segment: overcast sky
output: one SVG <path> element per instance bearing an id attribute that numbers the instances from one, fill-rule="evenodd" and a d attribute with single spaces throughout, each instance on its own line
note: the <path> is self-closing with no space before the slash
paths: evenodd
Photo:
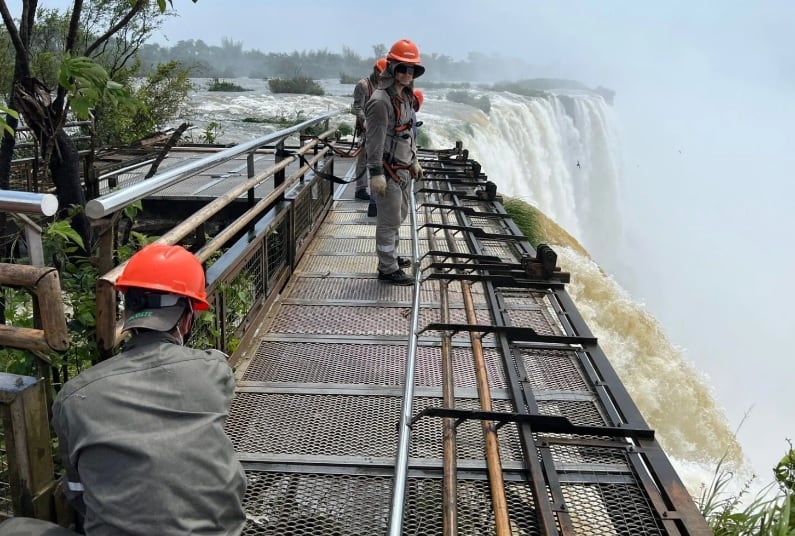
<path id="1" fill-rule="evenodd" d="M 319 50 L 341 51 L 344 45 L 367 57 L 376 43 L 388 45 L 405 36 L 415 41 L 424 53 L 436 52 L 464 60 L 470 50 L 520 58 L 539 67 L 539 75 L 570 78 L 613 89 L 623 139 L 625 199 L 631 254 L 627 261 L 637 274 L 626 286 L 661 320 L 672 342 L 685 348 L 685 356 L 709 376 L 733 426 L 738 426 L 745 411 L 752 410 L 738 437 L 758 468 L 772 467 L 787 448 L 785 438 L 795 438 L 795 367 L 792 347 L 795 261 L 795 151 L 793 145 L 795 70 L 795 2 L 788 0 L 699 2 L 675 0 L 664 2 L 611 1 L 449 0 L 406 0 L 393 4 L 347 0 L 276 2 L 241 0 L 173 0 L 180 16 L 166 23 L 158 42 L 166 45 L 193 38 L 218 46 L 223 37 L 261 51 Z M 42 0 L 41 5 L 62 7 L 64 1 Z"/>

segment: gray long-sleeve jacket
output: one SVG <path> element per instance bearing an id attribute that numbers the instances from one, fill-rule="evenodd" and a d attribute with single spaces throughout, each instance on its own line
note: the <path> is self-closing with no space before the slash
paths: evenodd
<path id="1" fill-rule="evenodd" d="M 356 127 L 363 131 L 365 127 L 365 107 L 374 90 L 377 86 L 378 81 L 374 74 L 360 80 L 354 88 L 353 99 L 353 112 L 356 117 Z"/>
<path id="2" fill-rule="evenodd" d="M 367 131 L 366 143 L 367 167 L 371 176 L 384 174 L 382 160 L 386 155 L 391 159 L 390 164 L 401 166 L 411 165 L 416 159 L 416 144 L 411 132 L 413 105 L 413 93 L 410 87 L 404 88 L 401 95 L 397 95 L 397 87 L 388 68 L 381 76 L 378 88 L 373 93 L 365 108 Z"/>
<path id="3" fill-rule="evenodd" d="M 122 353 L 88 369 L 64 385 L 53 405 L 53 424 L 58 436 L 69 489 L 73 492 L 82 490 L 85 512 L 85 530 L 88 535 L 238 535 L 246 524 L 242 501 L 246 483 L 241 464 L 236 459 L 232 443 L 223 430 L 234 389 L 234 377 L 223 353 L 214 350 L 202 351 L 181 346 L 170 334 L 155 332 L 144 332 L 133 337 Z"/>

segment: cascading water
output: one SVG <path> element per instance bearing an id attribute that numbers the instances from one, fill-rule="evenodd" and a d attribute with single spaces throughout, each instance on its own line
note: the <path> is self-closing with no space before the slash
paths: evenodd
<path id="1" fill-rule="evenodd" d="M 569 243 L 558 244 L 559 262 L 572 276 L 569 292 L 650 425 L 658 431 L 658 438 L 692 492 L 709 482 L 716 464 L 725 454 L 736 470 L 742 461 L 741 451 L 707 383 L 675 346 L 668 341 L 660 324 L 607 273 L 617 273 L 628 261 L 623 237 L 620 142 L 612 109 L 600 95 L 582 92 L 548 92 L 545 96 L 527 97 L 505 92 L 482 92 L 492 103 L 488 114 L 470 106 L 446 101 L 446 89 L 428 89 L 419 117 L 433 148 L 449 148 L 460 139 L 504 195 L 524 199 L 560 225 L 573 237 Z M 272 95 L 262 80 L 239 79 L 235 82 L 254 91 L 238 94 L 197 92 L 190 118 L 199 128 L 214 120 L 222 125 L 222 142 L 240 142 L 276 129 L 273 125 L 245 122 L 243 118 L 294 117 L 300 109 L 304 119 L 331 109 L 346 109 L 351 105 L 352 87 L 325 80 L 326 97 Z M 591 257 L 575 252 L 580 243 Z"/>

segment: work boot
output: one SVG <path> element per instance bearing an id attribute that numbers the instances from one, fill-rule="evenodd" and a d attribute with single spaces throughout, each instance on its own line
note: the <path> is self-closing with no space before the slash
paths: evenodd
<path id="1" fill-rule="evenodd" d="M 406 257 L 400 257 L 400 255 L 397 259 L 398 266 L 402 268 L 410 267 L 412 263 L 411 259 Z"/>
<path id="2" fill-rule="evenodd" d="M 370 203 L 368 207 L 367 216 L 370 217 L 376 217 L 377 215 L 377 205 L 374 203 Z"/>
<path id="3" fill-rule="evenodd" d="M 414 281 L 413 278 L 406 274 L 401 268 L 391 273 L 386 274 L 378 270 L 378 279 L 387 283 L 397 285 L 412 285 Z"/>
<path id="4" fill-rule="evenodd" d="M 369 201 L 370 200 L 370 196 L 366 189 L 357 189 L 355 193 L 355 198 L 359 200 L 365 200 Z"/>

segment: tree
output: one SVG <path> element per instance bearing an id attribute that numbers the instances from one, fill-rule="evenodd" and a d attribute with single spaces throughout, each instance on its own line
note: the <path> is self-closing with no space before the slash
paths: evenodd
<path id="1" fill-rule="evenodd" d="M 105 98 L 116 105 L 125 101 L 125 94 L 120 85 L 112 81 L 111 74 L 119 74 L 133 58 L 137 50 L 157 26 L 157 15 L 166 12 L 166 0 L 97 0 L 88 3 L 84 14 L 84 0 L 75 0 L 67 14 L 68 22 L 61 49 L 63 53 L 58 68 L 58 85 L 54 93 L 34 68 L 36 59 L 32 47 L 37 21 L 38 0 L 22 0 L 22 14 L 18 22 L 12 18 L 5 0 L 0 0 L 0 13 L 15 53 L 13 77 L 6 105 L 7 109 L 19 111 L 38 142 L 55 186 L 60 208 L 64 215 L 73 204 L 84 208 L 86 200 L 80 181 L 79 159 L 76 147 L 63 128 L 70 110 L 79 118 L 87 116 L 90 109 Z M 0 146 L 0 188 L 7 188 L 15 140 L 8 130 L 2 127 L 3 137 Z M 89 227 L 82 210 L 72 215 L 72 224 L 87 246 L 90 242 Z M 5 124 L 14 130 L 18 125 L 18 119 L 11 114 L 6 114 Z M 108 66 L 107 71 L 100 63 Z"/>

